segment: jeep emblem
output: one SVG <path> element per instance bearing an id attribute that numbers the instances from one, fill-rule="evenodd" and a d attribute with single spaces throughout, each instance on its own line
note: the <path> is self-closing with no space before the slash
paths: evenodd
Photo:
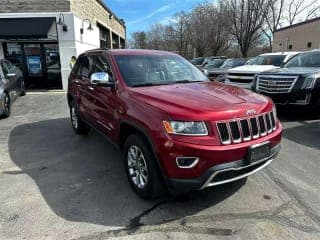
<path id="1" fill-rule="evenodd" d="M 256 110 L 254 109 L 247 109 L 246 111 L 246 115 L 250 116 L 256 114 Z"/>

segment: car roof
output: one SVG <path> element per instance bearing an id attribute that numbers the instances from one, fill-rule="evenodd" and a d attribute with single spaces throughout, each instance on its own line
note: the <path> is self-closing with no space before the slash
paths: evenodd
<path id="1" fill-rule="evenodd" d="M 296 51 L 297 52 L 290 51 L 292 52 L 288 51 L 290 52 L 278 52 L 266 53 L 258 55 L 260 56 L 266 56 L 281 55 L 289 55 L 289 54 L 291 55 L 301 53 Z"/>
<path id="2" fill-rule="evenodd" d="M 176 53 L 164 51 L 155 50 L 139 49 L 91 49 L 93 50 L 88 50 L 86 53 L 102 52 L 107 51 L 109 54 L 114 55 L 177 55 Z"/>

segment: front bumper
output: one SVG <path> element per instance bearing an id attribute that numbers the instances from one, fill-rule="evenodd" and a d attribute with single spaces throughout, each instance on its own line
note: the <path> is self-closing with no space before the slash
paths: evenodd
<path id="1" fill-rule="evenodd" d="M 319 93 L 313 90 L 301 90 L 297 91 L 292 91 L 291 93 L 287 93 L 275 94 L 261 92 L 261 94 L 265 95 L 269 97 L 273 100 L 275 104 L 288 105 L 286 104 L 299 105 L 305 105 L 314 104 L 319 99 L 320 95 Z"/>
<path id="2" fill-rule="evenodd" d="M 280 144 L 278 144 L 271 149 L 270 156 L 250 164 L 247 163 L 246 159 L 242 159 L 227 163 L 216 165 L 207 170 L 203 175 L 197 178 L 193 179 L 180 179 L 172 178 L 168 179 L 169 187 L 171 191 L 175 194 L 181 194 L 196 190 L 200 190 L 205 188 L 219 185 L 239 180 L 246 177 L 251 175 L 259 171 L 269 165 L 278 154 L 281 148 Z"/>

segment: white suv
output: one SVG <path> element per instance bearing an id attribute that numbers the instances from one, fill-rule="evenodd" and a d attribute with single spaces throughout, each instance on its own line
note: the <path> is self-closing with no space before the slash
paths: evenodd
<path id="1" fill-rule="evenodd" d="M 248 89 L 251 89 L 251 85 L 254 78 L 256 74 L 266 71 L 268 71 L 279 68 L 283 63 L 287 62 L 290 58 L 299 53 L 300 52 L 276 52 L 274 53 L 270 53 L 262 54 L 258 56 L 252 60 L 248 64 L 228 70 L 226 76 L 225 83 L 228 84 Z"/>

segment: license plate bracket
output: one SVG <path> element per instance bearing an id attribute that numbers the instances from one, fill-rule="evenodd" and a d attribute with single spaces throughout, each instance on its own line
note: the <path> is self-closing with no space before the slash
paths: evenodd
<path id="1" fill-rule="evenodd" d="M 266 142 L 259 144 L 250 146 L 248 150 L 247 156 L 247 160 L 249 163 L 253 163 L 262 159 L 266 158 L 270 156 L 270 152 L 271 146 L 270 142 Z"/>

